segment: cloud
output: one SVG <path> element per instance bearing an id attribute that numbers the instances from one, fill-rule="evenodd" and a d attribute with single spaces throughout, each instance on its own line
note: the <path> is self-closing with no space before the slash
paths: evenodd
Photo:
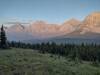
<path id="1" fill-rule="evenodd" d="M 5 22 L 5 24 L 30 24 L 25 22 L 20 22 L 14 21 L 16 22 Z"/>

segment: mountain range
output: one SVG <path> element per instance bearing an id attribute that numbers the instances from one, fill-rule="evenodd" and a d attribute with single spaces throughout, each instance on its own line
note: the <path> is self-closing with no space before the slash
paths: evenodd
<path id="1" fill-rule="evenodd" d="M 50 40 L 54 41 L 57 40 L 65 42 L 66 38 L 68 41 L 69 39 L 73 40 L 77 42 L 79 40 L 83 40 L 83 42 L 87 40 L 91 41 L 91 40 L 95 41 L 99 43 L 100 39 L 100 12 L 95 12 L 93 13 L 92 13 L 87 16 L 86 17 L 83 21 L 80 21 L 76 19 L 71 19 L 67 21 L 64 22 L 64 23 L 57 25 L 59 24 L 50 24 L 44 21 L 37 21 L 30 23 L 27 26 L 20 23 L 21 22 L 16 23 L 13 25 L 7 28 L 6 29 L 8 40 L 20 41 L 27 42 L 32 42 L 32 43 L 47 41 L 47 40 L 52 41 Z"/>

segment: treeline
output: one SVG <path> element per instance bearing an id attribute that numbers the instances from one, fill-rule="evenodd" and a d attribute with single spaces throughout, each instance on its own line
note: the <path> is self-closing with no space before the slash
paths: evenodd
<path id="1" fill-rule="evenodd" d="M 70 58 L 74 60 L 78 59 L 78 60 L 93 61 L 99 61 L 100 63 L 100 45 L 92 44 L 85 44 L 83 43 L 79 45 L 75 44 L 57 44 L 53 42 L 51 43 L 47 42 L 49 43 L 34 44 L 29 44 L 18 42 L 13 42 L 15 41 L 9 42 L 7 42 L 7 39 L 5 31 L 3 25 L 2 26 L 0 29 L 0 49 L 2 50 L 7 49 L 12 47 L 28 49 L 32 49 L 37 50 L 42 53 L 47 53 L 56 54 L 60 56 L 64 56 Z"/>
<path id="2" fill-rule="evenodd" d="M 48 53 L 55 54 L 63 56 L 65 56 L 74 60 L 76 59 L 88 61 L 100 61 L 100 45 L 92 44 L 85 44 L 83 43 L 79 45 L 73 44 L 57 44 L 53 42 L 51 43 L 47 42 L 49 43 L 34 44 L 27 44 L 19 42 L 13 42 L 15 41 L 9 43 L 10 48 L 11 47 L 22 48 L 26 48 L 24 49 L 28 48 L 32 49 L 37 50 L 42 53 Z"/>

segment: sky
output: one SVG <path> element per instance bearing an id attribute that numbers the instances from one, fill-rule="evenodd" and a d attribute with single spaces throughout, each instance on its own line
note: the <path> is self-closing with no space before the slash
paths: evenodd
<path id="1" fill-rule="evenodd" d="M 18 21 L 23 22 L 29 22 L 33 21 L 40 20 L 46 21 L 52 23 L 63 23 L 63 22 L 72 18 L 76 18 L 77 19 L 82 20 L 89 14 L 93 12 L 99 12 L 100 10 L 100 0 L 0 0 L 0 24 L 8 22 L 14 22 Z"/>

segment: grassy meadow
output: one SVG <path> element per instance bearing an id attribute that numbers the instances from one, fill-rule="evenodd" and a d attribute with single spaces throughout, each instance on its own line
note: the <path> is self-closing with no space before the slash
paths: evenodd
<path id="1" fill-rule="evenodd" d="M 81 61 L 81 62 L 77 60 L 78 61 L 72 61 L 72 60 L 65 57 L 60 56 L 56 55 L 48 54 L 49 53 L 42 54 L 35 50 L 27 49 L 11 48 L 13 49 L 5 50 L 0 50 L 0 75 L 100 75 L 100 66 L 98 62 L 98 64 L 94 64 L 91 62 Z"/>

